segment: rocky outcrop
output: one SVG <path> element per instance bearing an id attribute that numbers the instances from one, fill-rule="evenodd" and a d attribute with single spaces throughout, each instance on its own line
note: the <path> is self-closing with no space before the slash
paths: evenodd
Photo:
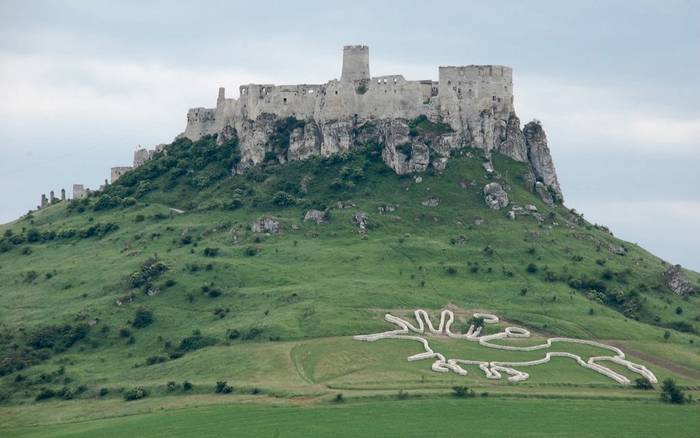
<path id="1" fill-rule="evenodd" d="M 554 199 L 547 186 L 545 186 L 541 181 L 535 181 L 535 192 L 540 198 L 543 202 L 549 206 L 554 206 Z"/>
<path id="2" fill-rule="evenodd" d="M 488 207 L 492 209 L 497 210 L 508 206 L 509 202 L 508 195 L 499 183 L 493 182 L 488 184 L 484 187 L 483 192 L 485 197 L 485 201 Z"/>
<path id="3" fill-rule="evenodd" d="M 256 233 L 263 233 L 274 234 L 279 233 L 281 229 L 279 221 L 271 217 L 261 217 L 251 225 L 251 230 Z"/>
<path id="4" fill-rule="evenodd" d="M 353 215 L 352 221 L 355 226 L 359 229 L 360 233 L 366 233 L 368 230 L 370 225 L 369 220 L 369 214 L 362 212 L 360 212 Z"/>
<path id="5" fill-rule="evenodd" d="M 262 113 L 254 120 L 244 120 L 235 128 L 227 125 L 218 135 L 220 144 L 238 136 L 241 159 L 234 171 L 240 174 L 250 167 L 272 158 L 280 162 L 302 160 L 315 156 L 326 156 L 345 153 L 356 147 L 374 144 L 382 145 L 381 157 L 385 164 L 401 175 L 424 172 L 431 166 L 438 172 L 444 171 L 453 151 L 468 146 L 484 149 L 486 158 L 483 164 L 484 170 L 489 174 L 497 172 L 490 158 L 493 149 L 515 160 L 528 163 L 526 183 L 529 190 L 535 191 L 549 206 L 563 199 L 545 133 L 538 121 L 529 122 L 521 131 L 519 118 L 512 112 L 507 120 L 497 118 L 486 112 L 480 116 L 477 127 L 438 134 L 417 134 L 411 127 L 411 121 L 399 118 L 362 121 L 352 120 L 333 120 L 318 122 L 312 119 L 301 122 L 287 134 L 289 139 L 275 142 L 284 144 L 285 148 L 273 147 L 271 141 L 279 132 L 280 119 L 272 114 Z"/>
<path id="6" fill-rule="evenodd" d="M 433 208 L 438 207 L 440 203 L 440 199 L 437 197 L 430 197 L 426 199 L 421 203 L 421 204 L 426 207 Z"/>
<path id="7" fill-rule="evenodd" d="M 527 149 L 527 156 L 531 167 L 538 181 L 541 181 L 545 186 L 553 191 L 557 197 L 556 201 L 561 201 L 563 198 L 550 152 L 548 147 L 546 135 L 539 121 L 533 121 L 524 126 L 523 131 Z"/>
<path id="8" fill-rule="evenodd" d="M 497 151 L 517 161 L 524 162 L 528 162 L 528 155 L 524 133 L 520 128 L 520 120 L 513 112 L 507 121 L 499 121 L 497 129 L 497 137 L 500 142 L 497 147 Z"/>
<path id="9" fill-rule="evenodd" d="M 310 209 L 312 210 L 307 211 L 304 217 L 304 222 L 310 222 L 308 221 L 314 222 L 318 224 L 325 224 L 329 221 L 326 213 L 322 211 L 314 209 Z"/>
<path id="10" fill-rule="evenodd" d="M 680 296 L 685 297 L 696 292 L 696 288 L 692 285 L 684 273 L 680 265 L 672 265 L 664 272 L 663 277 L 664 283 L 675 293 Z"/>

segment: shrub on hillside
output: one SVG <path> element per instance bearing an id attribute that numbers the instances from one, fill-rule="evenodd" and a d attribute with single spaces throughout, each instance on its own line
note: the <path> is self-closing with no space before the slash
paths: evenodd
<path id="1" fill-rule="evenodd" d="M 152 311 L 148 309 L 143 308 L 139 308 L 136 312 L 134 319 L 131 325 L 136 328 L 143 328 L 153 323 L 154 319 L 154 315 Z"/>
<path id="2" fill-rule="evenodd" d="M 137 386 L 139 387 L 132 388 L 124 392 L 123 398 L 127 401 L 131 401 L 140 399 L 144 398 L 148 396 L 148 391 L 141 386 Z"/>
<path id="3" fill-rule="evenodd" d="M 668 403 L 677 404 L 683 404 L 686 400 L 685 395 L 682 390 L 676 386 L 675 380 L 669 378 L 663 381 L 662 386 L 661 400 Z"/>
<path id="4" fill-rule="evenodd" d="M 35 349 L 51 349 L 57 352 L 62 352 L 69 348 L 77 342 L 83 339 L 87 336 L 89 329 L 88 324 L 76 324 L 78 325 L 48 326 L 39 329 L 29 335 L 27 341 L 28 345 Z"/>
<path id="5" fill-rule="evenodd" d="M 203 250 L 203 255 L 207 257 L 214 257 L 218 255 L 220 251 L 220 249 L 218 248 L 212 248 L 208 247 Z"/>
<path id="6" fill-rule="evenodd" d="M 217 381 L 215 387 L 215 393 L 229 393 L 233 392 L 233 387 L 229 385 L 228 385 L 226 381 Z"/>
<path id="7" fill-rule="evenodd" d="M 129 287 L 133 289 L 143 286 L 147 286 L 150 282 L 152 280 L 168 270 L 168 266 L 157 258 L 157 255 L 146 260 L 139 270 L 131 274 L 128 279 Z"/>
<path id="8" fill-rule="evenodd" d="M 649 390 L 653 389 L 653 385 L 652 384 L 648 379 L 644 377 L 640 377 L 640 378 L 635 379 L 634 387 L 637 389 L 645 390 Z"/>
<path id="9" fill-rule="evenodd" d="M 467 398 L 475 397 L 475 394 L 476 395 L 474 391 L 469 389 L 468 387 L 459 385 L 461 386 L 456 386 L 452 387 L 454 396 L 458 397 L 459 398 Z"/>

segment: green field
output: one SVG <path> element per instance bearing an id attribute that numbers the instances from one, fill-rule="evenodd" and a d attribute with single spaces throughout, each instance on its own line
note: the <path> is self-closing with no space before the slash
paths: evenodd
<path id="1" fill-rule="evenodd" d="M 505 400 L 480 398 L 467 400 L 438 399 L 434 400 L 365 401 L 350 404 L 300 407 L 280 406 L 265 406 L 244 404 L 202 407 L 55 426 L 18 429 L 4 436 L 129 436 L 152 436 L 175 437 L 179 436 L 296 437 L 323 437 L 330 436 L 345 437 L 368 436 L 407 437 L 476 435 L 487 437 L 537 437 L 541 436 L 594 437 L 614 436 L 625 437 L 695 437 L 700 426 L 700 409 L 696 406 L 677 407 L 646 402 L 603 402 L 595 400 L 576 401 L 568 400 Z"/>
<path id="2" fill-rule="evenodd" d="M 687 394 L 700 398 L 700 298 L 675 296 L 661 281 L 667 264 L 636 245 L 619 240 L 562 205 L 547 206 L 525 188 L 525 165 L 497 155 L 494 160 L 498 176 L 486 175 L 478 150 L 454 157 L 443 174 L 426 173 L 421 181 L 392 174 L 369 149 L 346 156 L 261 167 L 245 175 L 229 176 L 230 159 L 207 139 L 197 144 L 176 143 L 168 156 L 157 158 L 85 202 L 59 203 L 0 228 L 0 432 L 48 434 L 102 431 L 118 434 L 177 430 L 205 435 L 240 429 L 241 434 L 292 436 L 303 426 L 318 434 L 354 435 L 354 430 L 375 436 L 389 430 L 411 434 L 421 429 L 417 413 L 425 412 L 426 428 L 447 435 L 498 426 L 518 436 L 551 430 L 555 434 L 625 432 L 631 436 L 686 435 L 687 426 L 697 425 L 698 405 L 672 406 L 659 402 L 659 387 L 647 392 L 623 386 L 564 357 L 527 370 L 531 379 L 517 384 L 487 379 L 478 367 L 468 367 L 468 376 L 431 372 L 431 360 L 408 362 L 405 358 L 422 351 L 419 343 L 400 340 L 357 342 L 350 336 L 394 329 L 382 317 L 387 312 L 406 317 L 421 307 L 436 317 L 444 307 L 456 310 L 458 328 L 464 329 L 475 311 L 496 313 L 508 324 L 529 328 L 536 341 L 557 335 L 614 343 L 662 379 L 673 378 Z M 531 216 L 514 219 L 485 207 L 481 188 L 494 178 L 507 187 L 512 204 L 536 206 L 544 220 L 540 223 Z M 540 358 L 541 352 L 503 352 L 464 342 L 436 338 L 440 350 L 459 358 L 518 361 Z M 282 228 L 279 234 L 252 233 L 249 225 L 262 216 L 276 217 Z M 456 384 L 490 396 L 466 400 L 447 399 Z M 310 207 L 328 211 L 328 225 L 302 221 Z M 360 234 L 352 219 L 356 212 L 369 213 L 370 229 Z M 149 391 L 147 399 L 127 402 L 123 394 L 138 385 Z M 140 282 L 139 278 L 155 255 L 162 269 Z M 133 323 L 139 309 L 152 312 L 152 322 L 141 326 Z M 590 347 L 567 345 L 565 351 L 588 355 L 601 353 Z M 227 381 L 231 394 L 213 394 L 216 381 Z M 393 400 L 401 389 L 420 399 Z M 441 199 L 437 208 L 422 205 L 429 196 Z M 348 400 L 339 406 L 331 401 L 338 392 Z M 352 201 L 354 208 L 336 208 L 337 201 Z M 581 419 L 556 420 L 575 410 Z M 698 273 L 685 272 L 693 283 L 700 284 Z M 38 401 L 37 396 L 49 390 L 55 394 Z M 395 421 L 403 410 L 411 421 Z M 610 365 L 633 380 L 637 375 Z M 394 211 L 378 211 L 388 203 Z M 382 415 L 368 422 L 369 413 Z"/>

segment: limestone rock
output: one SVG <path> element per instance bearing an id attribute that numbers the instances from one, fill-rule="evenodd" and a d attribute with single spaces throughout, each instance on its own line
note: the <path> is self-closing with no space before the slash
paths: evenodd
<path id="1" fill-rule="evenodd" d="M 441 172 L 445 170 L 448 160 L 449 159 L 445 157 L 442 157 L 435 159 L 432 163 L 433 168 L 439 172 Z"/>
<path id="2" fill-rule="evenodd" d="M 440 199 L 437 197 L 430 197 L 426 199 L 421 203 L 421 204 L 426 207 L 433 208 L 437 207 L 440 203 Z"/>
<path id="3" fill-rule="evenodd" d="M 368 214 L 363 212 L 358 213 L 354 214 L 352 219 L 354 226 L 355 224 L 361 233 L 366 233 L 368 230 L 370 225 L 369 222 L 369 218 Z"/>
<path id="4" fill-rule="evenodd" d="M 299 160 L 303 160 L 310 157 L 319 155 L 321 150 L 321 140 L 320 131 L 317 123 L 312 121 L 305 124 L 303 128 L 299 127 L 293 130 L 290 136 L 289 144 L 289 148 L 287 152 L 287 160 L 292 161 Z"/>
<path id="5" fill-rule="evenodd" d="M 383 204 L 378 207 L 378 210 L 380 214 L 388 213 L 390 212 L 394 212 L 398 206 L 391 204 Z"/>
<path id="6" fill-rule="evenodd" d="M 497 148 L 498 151 L 512 158 L 517 161 L 524 162 L 528 161 L 527 149 L 524 135 L 520 128 L 520 119 L 513 113 L 511 113 L 507 121 L 501 121 L 498 127 L 498 139 L 500 143 Z"/>
<path id="7" fill-rule="evenodd" d="M 356 206 L 357 205 L 350 201 L 340 201 L 336 202 L 336 208 L 341 209 L 355 208 Z"/>
<path id="8" fill-rule="evenodd" d="M 422 172 L 426 170 L 430 161 L 429 148 L 423 143 L 419 139 L 411 137 L 407 121 L 397 120 L 386 121 L 384 128 L 384 137 L 385 145 L 382 151 L 382 160 L 397 173 L 401 175 L 416 172 Z"/>
<path id="9" fill-rule="evenodd" d="M 483 191 L 485 198 L 486 203 L 491 209 L 498 210 L 508 206 L 509 200 L 507 194 L 500 184 L 495 182 L 485 185 Z"/>
<path id="10" fill-rule="evenodd" d="M 490 174 L 494 173 L 494 168 L 492 163 L 490 162 L 492 161 L 486 161 L 482 163 L 482 166 L 487 173 Z"/>
<path id="11" fill-rule="evenodd" d="M 523 132 L 525 137 L 529 163 L 538 181 L 540 181 L 547 187 L 552 189 L 558 198 L 554 201 L 563 199 L 548 145 L 546 135 L 539 121 L 533 121 L 525 125 Z"/>
<path id="12" fill-rule="evenodd" d="M 271 217 L 261 217 L 255 222 L 251 226 L 251 231 L 258 233 L 265 233 L 274 234 L 279 233 L 280 229 L 280 223 L 275 219 Z"/>
<path id="13" fill-rule="evenodd" d="M 328 219 L 326 213 L 322 211 L 314 209 L 310 209 L 312 210 L 307 211 L 304 217 L 304 222 L 311 221 L 315 222 L 318 224 L 324 224 L 328 223 Z"/>
<path id="14" fill-rule="evenodd" d="M 689 282 L 680 265 L 672 265 L 663 274 L 664 283 L 675 293 L 680 296 L 685 297 L 696 292 L 696 288 Z"/>
<path id="15" fill-rule="evenodd" d="M 544 203 L 550 206 L 554 206 L 554 200 L 550 192 L 546 186 L 542 182 L 538 181 L 535 184 L 535 191 L 536 193 Z"/>

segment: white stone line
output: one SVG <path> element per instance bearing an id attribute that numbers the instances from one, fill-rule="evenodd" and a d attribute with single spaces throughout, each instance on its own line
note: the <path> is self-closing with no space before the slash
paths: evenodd
<path id="1" fill-rule="evenodd" d="M 431 367 L 432 371 L 445 373 L 452 371 L 460 375 L 466 375 L 467 371 L 459 365 L 478 365 L 488 379 L 500 379 L 503 373 L 509 374 L 508 381 L 516 382 L 528 379 L 530 374 L 518 370 L 513 367 L 535 366 L 549 362 L 552 357 L 565 357 L 573 359 L 582 367 L 593 370 L 610 378 L 621 384 L 631 384 L 630 379 L 596 362 L 609 361 L 625 367 L 629 370 L 646 378 L 654 384 L 658 381 L 655 375 L 645 366 L 627 360 L 623 351 L 617 347 L 590 340 L 560 337 L 549 338 L 544 343 L 525 347 L 494 344 L 492 340 L 511 338 L 528 338 L 531 334 L 527 329 L 516 327 L 508 327 L 503 331 L 495 334 L 479 336 L 483 328 L 471 325 L 465 334 L 451 332 L 451 327 L 454 321 L 454 313 L 449 310 L 442 310 L 437 330 L 433 325 L 427 312 L 420 308 L 413 312 L 418 326 L 414 326 L 406 320 L 389 314 L 385 314 L 385 320 L 400 327 L 395 330 L 366 335 L 359 335 L 352 337 L 357 340 L 372 342 L 382 339 L 406 339 L 420 342 L 423 346 L 424 352 L 409 356 L 407 360 L 412 361 L 428 359 L 435 359 Z M 609 350 L 615 354 L 611 356 L 594 356 L 585 361 L 578 355 L 572 353 L 559 351 L 547 352 L 543 358 L 535 360 L 514 362 L 469 360 L 463 359 L 446 359 L 444 355 L 431 349 L 428 338 L 408 333 L 426 334 L 430 336 L 443 336 L 477 342 L 488 348 L 511 351 L 534 351 L 552 347 L 553 343 L 562 342 L 582 344 Z M 496 315 L 475 312 L 474 317 L 483 319 L 484 324 L 498 323 L 499 319 Z"/>

